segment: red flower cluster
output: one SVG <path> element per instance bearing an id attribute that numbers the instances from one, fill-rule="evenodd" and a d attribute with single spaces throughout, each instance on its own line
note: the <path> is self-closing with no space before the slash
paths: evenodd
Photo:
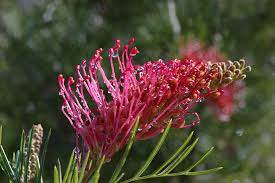
<path id="1" fill-rule="evenodd" d="M 101 65 L 102 59 L 101 55 L 104 50 L 98 49 L 88 62 L 84 60 L 81 65 L 76 65 L 76 79 L 69 77 L 66 83 L 62 75 L 59 75 L 58 80 L 60 88 L 60 94 L 64 101 L 62 107 L 62 111 L 69 121 L 75 130 L 82 138 L 91 151 L 94 160 L 104 155 L 107 158 L 111 158 L 114 153 L 123 147 L 127 143 L 132 129 L 136 120 L 140 117 L 139 127 L 136 136 L 136 140 L 147 139 L 155 136 L 163 132 L 167 125 L 167 121 L 172 118 L 173 120 L 172 127 L 177 128 L 185 128 L 190 127 L 199 123 L 199 117 L 196 113 L 189 110 L 193 103 L 211 96 L 215 96 L 221 94 L 217 85 L 211 88 L 211 82 L 215 81 L 220 71 L 216 64 L 215 68 L 209 63 L 205 63 L 199 60 L 181 60 L 175 59 L 165 62 L 161 60 L 148 62 L 142 65 L 133 65 L 132 61 L 135 55 L 139 53 L 136 47 L 129 48 L 134 40 L 132 39 L 121 49 L 120 40 L 116 40 L 115 46 L 109 49 L 109 60 L 111 73 L 109 78 Z M 188 124 L 184 121 L 187 115 L 194 115 L 194 120 Z M 107 90 L 106 94 L 100 82 L 102 80 Z M 119 72 L 116 71 L 114 65 L 119 65 Z"/>
<path id="2" fill-rule="evenodd" d="M 245 84 L 244 82 L 240 80 L 241 81 L 234 82 L 230 84 L 223 88 L 223 93 L 221 96 L 213 98 L 209 100 L 208 101 L 209 106 L 211 107 L 215 115 L 219 120 L 224 121 L 229 121 L 234 112 L 241 107 L 244 107 Z M 206 62 L 211 61 L 212 63 L 216 63 L 225 62 L 225 58 L 224 57 L 215 47 L 211 47 L 207 49 L 204 48 L 201 42 L 197 41 L 189 41 L 180 51 L 183 59 L 186 59 L 200 62 L 202 61 Z"/>

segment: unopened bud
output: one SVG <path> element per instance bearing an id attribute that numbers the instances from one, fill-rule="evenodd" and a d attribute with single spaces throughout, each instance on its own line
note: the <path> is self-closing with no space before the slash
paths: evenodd
<path id="1" fill-rule="evenodd" d="M 228 70 L 228 72 L 227 70 L 224 74 L 225 77 L 230 77 L 234 74 L 232 72 Z"/>
<path id="2" fill-rule="evenodd" d="M 234 61 L 233 64 L 237 69 L 241 68 L 241 66 L 239 62 L 238 61 Z"/>
<path id="3" fill-rule="evenodd" d="M 250 72 L 251 70 L 251 66 L 247 66 L 241 71 L 244 72 Z"/>
<path id="4" fill-rule="evenodd" d="M 244 59 L 240 59 L 239 62 L 241 66 L 241 68 L 243 68 L 245 64 L 245 60 Z"/>
<path id="5" fill-rule="evenodd" d="M 234 72 L 234 73 L 237 77 L 240 73 L 241 75 L 241 70 L 237 69 L 235 69 Z"/>
<path id="6" fill-rule="evenodd" d="M 237 68 L 233 65 L 232 65 L 228 67 L 228 70 L 232 71 L 232 72 Z"/>
<path id="7" fill-rule="evenodd" d="M 242 80 L 246 78 L 246 75 L 244 74 L 242 74 L 239 78 Z"/>
<path id="8" fill-rule="evenodd" d="M 226 85 L 232 82 L 234 80 L 230 77 L 226 77 L 228 78 L 224 78 L 222 82 L 222 83 Z"/>

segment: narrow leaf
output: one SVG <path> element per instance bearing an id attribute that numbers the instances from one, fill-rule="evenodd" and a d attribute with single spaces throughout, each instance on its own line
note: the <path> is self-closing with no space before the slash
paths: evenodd
<path id="1" fill-rule="evenodd" d="M 66 170 L 65 174 L 63 178 L 63 183 L 66 183 L 70 170 L 71 170 L 74 159 L 75 154 L 74 151 L 74 149 L 70 157 L 69 163 Z"/>
<path id="2" fill-rule="evenodd" d="M 20 164 L 20 153 L 19 149 L 16 153 L 15 164 L 15 169 L 17 172 Z"/>
<path id="3" fill-rule="evenodd" d="M 73 179 L 73 183 L 78 183 L 78 166 L 76 165 L 74 169 Z"/>
<path id="4" fill-rule="evenodd" d="M 186 171 L 188 172 L 198 165 L 209 155 L 210 155 L 214 148 L 215 147 L 213 147 L 209 149 L 198 161 L 185 170 Z"/>
<path id="5" fill-rule="evenodd" d="M 58 170 L 56 166 L 54 166 L 54 183 L 60 183 L 59 180 L 59 175 Z"/>
<path id="6" fill-rule="evenodd" d="M 131 135 L 129 141 L 121 158 L 119 162 L 116 167 L 115 171 L 113 173 L 112 178 L 111 176 L 109 183 L 114 182 L 120 173 L 125 163 L 132 146 L 139 123 L 139 117 L 135 123 L 134 127 L 131 132 Z"/>
<path id="7" fill-rule="evenodd" d="M 27 153 L 27 157 L 26 155 L 24 170 L 25 170 L 24 175 L 25 173 L 24 179 L 24 183 L 27 183 L 28 181 L 29 165 L 30 161 L 28 160 L 30 160 L 31 146 L 33 135 L 33 128 L 31 128 L 31 129 L 28 136 L 28 140 Z"/>
<path id="8" fill-rule="evenodd" d="M 177 173 L 169 174 L 169 176 L 176 176 L 185 175 L 190 176 L 201 175 L 213 173 L 218 171 L 224 168 L 222 167 L 216 167 L 218 168 L 214 168 L 206 170 L 201 171 L 189 172 L 185 172 L 187 171 Z"/>
<path id="9" fill-rule="evenodd" d="M 170 120 L 163 134 L 158 142 L 156 146 L 146 161 L 143 165 L 138 171 L 135 175 L 134 177 L 138 177 L 146 170 L 161 147 L 163 143 L 166 138 L 172 123 L 172 120 Z"/>
<path id="10" fill-rule="evenodd" d="M 59 179 L 59 183 L 60 183 L 64 182 L 62 180 L 62 173 L 61 164 L 58 158 L 57 162 L 58 166 Z"/>
<path id="11" fill-rule="evenodd" d="M 179 154 L 184 149 L 191 139 L 194 133 L 195 132 L 191 132 L 185 141 L 176 151 L 169 159 L 160 166 L 157 170 L 152 173 L 153 174 L 157 174 L 165 167 L 175 159 Z"/>
<path id="12" fill-rule="evenodd" d="M 181 155 L 172 162 L 165 170 L 160 173 L 161 174 L 167 174 L 174 170 L 189 154 L 194 148 L 196 145 L 198 141 L 198 137 L 182 154 L 181 152 Z"/>
<path id="13" fill-rule="evenodd" d="M 77 166 L 77 164 L 76 159 L 73 159 L 72 165 L 68 175 L 68 177 L 66 181 L 68 183 L 70 183 L 74 180 L 72 179 L 73 177 L 75 166 Z"/>
<path id="14" fill-rule="evenodd" d="M 0 145 L 0 149 L 1 163 L 3 168 L 11 180 L 15 181 L 16 183 L 20 183 L 20 177 L 16 176 L 16 174 L 15 174 L 13 169 L 12 168 L 10 163 L 2 146 L 3 145 Z"/>
<path id="15" fill-rule="evenodd" d="M 20 160 L 19 158 L 19 164 L 17 168 L 20 176 L 21 176 L 23 172 L 24 160 L 24 149 L 26 142 L 26 138 L 24 130 L 23 130 L 21 135 L 20 146 L 19 153 L 20 151 L 19 156 Z"/>
<path id="16" fill-rule="evenodd" d="M 87 167 L 90 155 L 90 151 L 88 151 L 83 164 L 81 168 L 81 170 L 79 178 L 79 182 L 81 183 L 83 179 L 85 173 L 86 167 Z"/>
<path id="17" fill-rule="evenodd" d="M 39 159 L 38 155 L 35 155 L 36 159 L 36 177 L 37 177 L 41 168 L 40 160 Z"/>
<path id="18" fill-rule="evenodd" d="M 182 172 L 168 174 L 156 175 L 150 175 L 134 178 L 129 179 L 122 182 L 120 183 L 126 183 L 138 181 L 143 180 L 145 180 L 157 178 L 169 177 L 182 176 L 188 176 L 201 175 L 213 173 L 218 171 L 222 169 L 224 167 L 219 167 L 211 169 L 201 171 L 191 172 L 182 171 Z"/>
<path id="19" fill-rule="evenodd" d="M 105 156 L 103 156 L 100 161 L 99 164 L 99 165 L 96 170 L 94 174 L 94 176 L 93 174 L 91 181 L 92 179 L 92 183 L 98 183 L 100 175 L 100 171 L 105 160 Z"/>
<path id="20" fill-rule="evenodd" d="M 114 183 L 118 183 L 123 177 L 125 174 L 126 173 L 122 173 L 122 175 L 121 173 L 119 177 L 118 175 L 118 177 L 114 182 Z"/>
<path id="21" fill-rule="evenodd" d="M 38 174 L 36 181 L 36 183 L 40 183 L 41 181 L 43 172 L 45 159 L 48 145 L 51 134 L 51 128 L 49 131 L 46 139 L 44 145 L 41 158 L 41 167 Z"/>
<path id="22" fill-rule="evenodd" d="M 2 145 L 2 133 L 3 135 L 2 124 L 0 127 L 0 145 Z"/>
<path id="23" fill-rule="evenodd" d="M 71 183 L 72 181 L 73 171 L 72 169 L 69 173 L 66 183 Z"/>

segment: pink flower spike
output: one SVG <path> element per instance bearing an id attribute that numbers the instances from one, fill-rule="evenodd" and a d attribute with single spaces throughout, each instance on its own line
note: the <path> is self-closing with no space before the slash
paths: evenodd
<path id="1" fill-rule="evenodd" d="M 169 119 L 173 119 L 172 128 L 184 128 L 191 127 L 199 123 L 199 117 L 197 113 L 189 111 L 195 103 L 218 93 L 218 89 L 209 87 L 211 82 L 219 72 L 217 68 L 212 68 L 211 64 L 206 63 L 197 59 L 197 61 L 172 59 L 167 61 L 158 60 L 145 63 L 141 65 L 133 65 L 132 60 L 139 52 L 137 48 L 131 46 L 135 39 L 131 39 L 128 44 L 121 49 L 120 40 L 116 40 L 114 46 L 109 49 L 109 62 L 112 76 L 108 76 L 101 64 L 103 60 L 102 53 L 103 49 L 98 49 L 88 62 L 82 61 L 81 65 L 76 65 L 76 76 L 75 82 L 72 76 L 67 79 L 67 85 L 64 85 L 64 79 L 62 75 L 58 75 L 58 81 L 60 88 L 60 94 L 64 101 L 62 107 L 62 111 L 74 129 L 81 137 L 86 147 L 89 147 L 93 159 L 98 159 L 104 155 L 107 158 L 112 158 L 113 154 L 125 146 L 129 140 L 130 134 L 136 120 L 140 117 L 140 122 L 136 136 L 136 140 L 149 139 L 163 132 Z M 186 122 L 185 119 L 189 114 L 195 117 L 194 121 Z M 115 72 L 115 66 L 114 62 L 118 62 L 119 68 L 119 72 Z M 101 83 L 102 80 L 108 91 L 103 91 Z"/>

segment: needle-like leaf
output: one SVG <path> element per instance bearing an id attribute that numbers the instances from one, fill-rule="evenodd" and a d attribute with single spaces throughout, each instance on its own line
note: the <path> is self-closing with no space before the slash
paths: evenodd
<path id="1" fill-rule="evenodd" d="M 66 170 L 65 174 L 63 178 L 63 183 L 67 183 L 66 182 L 68 178 L 68 176 L 72 168 L 73 163 L 75 155 L 74 149 L 70 157 L 69 163 Z"/>
<path id="2" fill-rule="evenodd" d="M 157 175 L 150 175 L 134 178 L 132 178 L 122 182 L 120 183 L 126 183 L 138 181 L 143 180 L 153 179 L 158 178 L 168 177 L 183 176 L 188 176 L 201 175 L 213 173 L 218 171 L 222 169 L 224 167 L 216 167 L 218 168 L 214 168 L 206 170 L 193 172 L 188 172 L 184 171 L 176 173 L 167 174 Z"/>
<path id="3" fill-rule="evenodd" d="M 161 174 L 167 174 L 174 170 L 189 154 L 194 148 L 196 145 L 198 141 L 198 137 L 186 150 L 181 153 L 181 155 L 176 158 L 167 168 L 160 173 Z"/>
<path id="4" fill-rule="evenodd" d="M 58 167 L 57 165 L 58 169 L 59 181 L 59 183 L 62 183 L 62 172 L 60 160 L 58 158 L 57 163 Z"/>
<path id="5" fill-rule="evenodd" d="M 161 147 L 163 143 L 166 138 L 172 123 L 172 119 L 171 119 L 168 124 L 163 134 L 158 142 L 156 146 L 143 165 L 137 172 L 134 177 L 135 177 L 135 178 L 140 176 L 148 167 L 154 158 Z"/>
<path id="6" fill-rule="evenodd" d="M 93 183 L 98 183 L 100 175 L 100 171 L 105 160 L 105 156 L 103 156 L 100 160 L 99 164 L 96 170 L 95 171 L 94 175 L 93 175 L 91 180 L 92 182 Z"/>
<path id="7" fill-rule="evenodd" d="M 131 135 L 129 141 L 121 158 L 119 162 L 116 167 L 115 171 L 113 173 L 112 177 L 111 177 L 109 182 L 111 183 L 115 181 L 120 173 L 125 163 L 132 146 L 133 142 L 134 142 L 135 134 L 136 134 L 139 123 L 139 117 L 135 123 L 134 127 L 131 132 Z"/>
<path id="8" fill-rule="evenodd" d="M 0 127 L 0 145 L 2 145 L 2 133 L 3 135 L 2 124 Z"/>
<path id="9" fill-rule="evenodd" d="M 83 179 L 85 173 L 86 167 L 87 167 L 90 156 L 90 151 L 88 151 L 83 164 L 81 168 L 81 170 L 79 178 L 79 182 L 81 183 Z"/>
<path id="10" fill-rule="evenodd" d="M 210 155 L 214 148 L 215 147 L 213 147 L 209 149 L 198 161 L 185 170 L 186 171 L 188 172 L 201 163 L 204 159 Z"/>
<path id="11" fill-rule="evenodd" d="M 1 166 L 7 174 L 9 176 L 10 180 L 12 180 L 17 183 L 20 183 L 20 176 L 19 178 L 17 173 L 16 175 L 14 171 L 12 168 L 10 163 L 2 146 L 1 144 L 0 146 L 0 159 L 1 157 L 0 162 Z"/>
<path id="12" fill-rule="evenodd" d="M 42 175 L 43 172 L 45 159 L 48 145 L 51 134 L 51 128 L 49 131 L 46 139 L 44 145 L 41 158 L 41 167 L 38 174 L 36 181 L 36 183 L 41 183 Z"/>
<path id="13" fill-rule="evenodd" d="M 25 162 L 24 171 L 25 169 L 24 176 L 24 183 L 27 183 L 28 181 L 29 166 L 30 160 L 31 148 L 33 133 L 33 128 L 31 128 L 31 129 L 28 136 L 28 141 L 27 152 Z"/>
<path id="14" fill-rule="evenodd" d="M 194 133 L 195 132 L 191 132 L 185 141 L 176 151 L 171 157 L 160 166 L 157 170 L 152 173 L 153 174 L 157 174 L 164 168 L 179 155 L 189 142 L 191 139 Z"/>
<path id="15" fill-rule="evenodd" d="M 73 178 L 73 183 L 78 183 L 78 166 L 76 165 L 74 169 Z"/>
<path id="16" fill-rule="evenodd" d="M 23 130 L 21 135 L 20 146 L 19 153 L 19 157 L 20 161 L 19 159 L 19 164 L 17 168 L 18 168 L 19 175 L 21 176 L 23 171 L 24 161 L 24 149 L 26 142 L 26 138 L 24 130 Z"/>
<path id="17" fill-rule="evenodd" d="M 59 180 L 59 175 L 58 170 L 56 166 L 54 166 L 54 183 L 60 183 Z"/>

